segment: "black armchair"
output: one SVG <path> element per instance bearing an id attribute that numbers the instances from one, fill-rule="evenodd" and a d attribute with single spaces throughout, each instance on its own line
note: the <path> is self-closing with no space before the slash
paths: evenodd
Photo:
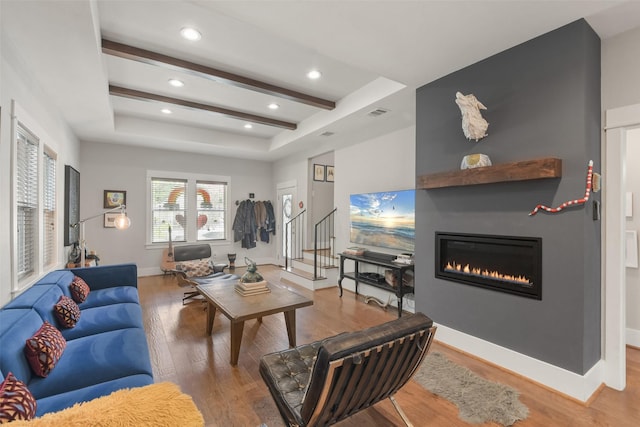
<path id="1" fill-rule="evenodd" d="M 286 424 L 290 426 L 326 426 L 331 425 L 373 405 L 388 397 L 407 426 L 412 425 L 394 398 L 394 394 L 409 381 L 426 355 L 434 336 L 436 328 L 431 319 L 421 313 L 407 316 L 361 331 L 341 334 L 324 340 L 263 356 L 260 363 L 260 372 Z"/>
<path id="2" fill-rule="evenodd" d="M 176 265 L 176 269 L 172 271 L 176 276 L 180 286 L 189 287 L 189 291 L 184 292 L 183 303 L 188 300 L 198 295 L 195 286 L 216 280 L 237 279 L 238 276 L 223 273 L 228 264 L 216 264 L 211 261 L 211 248 L 209 244 L 196 244 L 194 245 L 177 246 L 173 248 L 173 255 Z"/>

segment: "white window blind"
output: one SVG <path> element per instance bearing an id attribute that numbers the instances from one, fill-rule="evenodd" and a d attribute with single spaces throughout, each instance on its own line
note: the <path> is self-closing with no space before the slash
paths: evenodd
<path id="1" fill-rule="evenodd" d="M 39 189 L 38 184 L 38 158 L 39 140 L 19 124 L 17 132 L 16 181 L 17 216 L 16 220 L 17 232 L 17 268 L 18 280 L 28 276 L 36 272 L 37 259 L 38 225 L 37 227 Z"/>
<path id="2" fill-rule="evenodd" d="M 152 221 L 151 231 L 152 243 L 169 242 L 169 226 L 171 226 L 173 241 L 186 241 L 186 230 L 188 225 L 189 217 L 187 213 L 186 199 L 187 189 L 187 181 L 182 179 L 151 178 Z"/>
<path id="3" fill-rule="evenodd" d="M 197 240 L 222 240 L 226 239 L 226 208 L 227 204 L 226 189 L 226 183 L 216 182 L 196 181 L 197 193 L 197 205 L 198 209 L 197 218 Z"/>
<path id="4" fill-rule="evenodd" d="M 43 244 L 44 248 L 43 253 L 43 265 L 46 267 L 54 266 L 56 262 L 56 203 L 56 159 L 54 155 L 45 150 L 43 160 Z"/>

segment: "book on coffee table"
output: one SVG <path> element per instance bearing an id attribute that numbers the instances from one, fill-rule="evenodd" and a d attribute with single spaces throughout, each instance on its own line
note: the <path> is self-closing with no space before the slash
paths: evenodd
<path id="1" fill-rule="evenodd" d="M 260 282 L 250 283 L 246 283 L 240 282 L 234 285 L 235 291 L 239 293 L 240 295 L 245 296 L 261 294 L 270 292 L 269 288 L 266 281 L 262 281 Z"/>

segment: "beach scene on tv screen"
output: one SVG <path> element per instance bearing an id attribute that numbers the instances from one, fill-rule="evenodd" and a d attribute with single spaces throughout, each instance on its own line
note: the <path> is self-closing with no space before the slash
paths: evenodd
<path id="1" fill-rule="evenodd" d="M 350 199 L 350 239 L 352 243 L 409 251 L 413 252 L 415 245 L 415 190 L 396 191 L 358 194 L 351 194 Z"/>

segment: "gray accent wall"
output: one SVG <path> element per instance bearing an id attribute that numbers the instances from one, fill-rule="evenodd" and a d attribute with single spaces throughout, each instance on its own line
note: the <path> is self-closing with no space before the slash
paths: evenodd
<path id="1" fill-rule="evenodd" d="M 582 375 L 600 359 L 601 338 L 600 237 L 601 221 L 592 220 L 592 202 L 600 199 L 600 193 L 593 194 L 587 204 L 555 214 L 540 212 L 535 216 L 527 215 L 539 202 L 553 207 L 584 196 L 588 161 L 594 160 L 594 171 L 600 171 L 600 39 L 584 20 L 580 20 L 481 61 L 419 88 L 416 95 L 416 176 L 459 169 L 463 155 L 475 153 L 488 154 L 494 164 L 556 156 L 564 161 L 562 178 L 416 191 L 416 310 L 424 312 L 440 324 Z M 436 231 L 541 237 L 543 245 L 542 301 L 539 301 L 434 278 L 435 236 Z M 488 136 L 479 142 L 468 142 L 462 133 L 460 112 L 454 101 L 457 91 L 474 94 L 488 109 L 482 114 L 489 123 Z"/>

